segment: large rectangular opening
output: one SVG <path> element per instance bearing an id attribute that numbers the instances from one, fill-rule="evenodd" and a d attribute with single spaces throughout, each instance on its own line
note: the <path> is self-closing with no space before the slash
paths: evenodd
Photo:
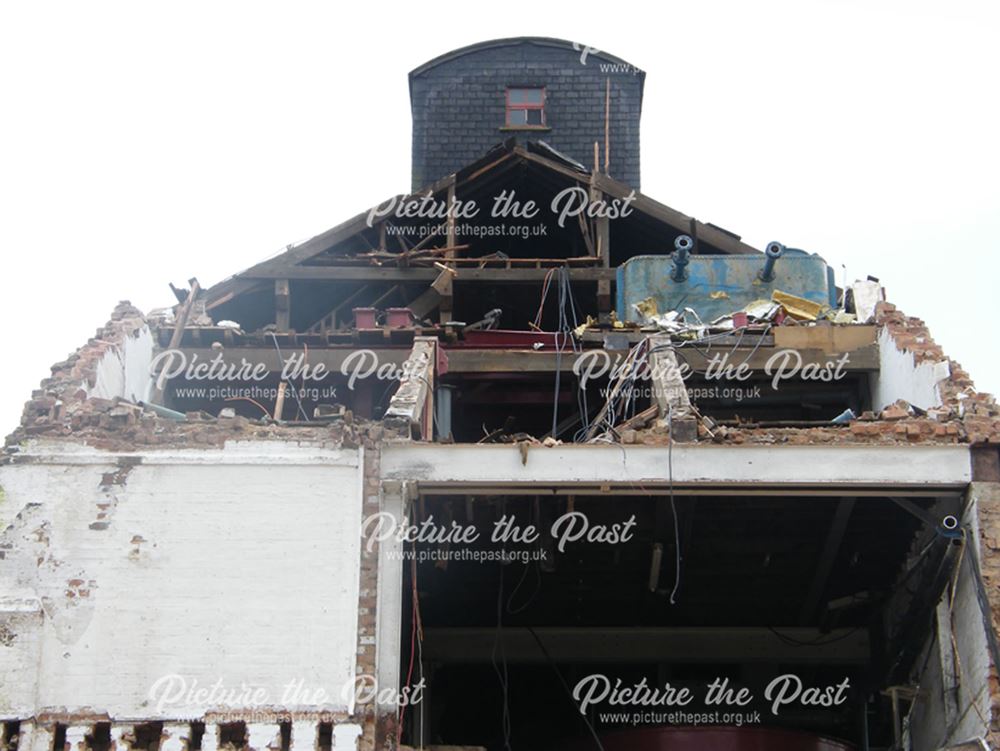
<path id="1" fill-rule="evenodd" d="M 746 748 L 835 749 L 892 747 L 910 698 L 893 690 L 928 669 L 928 640 L 935 637 L 935 608 L 961 565 L 961 536 L 944 534 L 943 519 L 961 516 L 961 500 L 956 496 L 901 499 L 888 496 L 778 493 L 698 494 L 637 487 L 632 492 L 529 495 L 422 495 L 411 505 L 410 520 L 420 539 L 404 545 L 402 630 L 401 684 L 425 686 L 422 701 L 401 711 L 403 744 L 537 750 Z"/>

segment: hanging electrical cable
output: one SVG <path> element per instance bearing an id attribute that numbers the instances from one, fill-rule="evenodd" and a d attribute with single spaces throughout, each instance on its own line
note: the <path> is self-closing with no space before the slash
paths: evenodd
<path id="1" fill-rule="evenodd" d="M 558 318 L 554 336 L 554 341 L 556 352 L 556 367 L 551 429 L 550 435 L 557 439 L 559 431 L 558 408 L 562 382 L 562 357 L 568 346 L 576 356 L 582 352 L 582 347 L 576 338 L 575 331 L 579 325 L 578 311 L 572 289 L 568 267 L 559 267 L 546 274 L 541 301 L 535 323 L 536 328 L 540 328 L 542 311 L 548 292 L 552 278 L 556 279 L 557 303 L 557 314 Z M 580 412 L 581 423 L 587 428 L 589 421 L 589 408 L 585 390 L 577 387 L 577 405 Z"/>
<path id="2" fill-rule="evenodd" d="M 512 751 L 510 740 L 512 729 L 509 701 L 509 680 L 508 667 L 503 642 L 504 580 L 505 565 L 501 562 L 499 566 L 500 572 L 496 610 L 497 620 L 494 643 L 491 658 L 491 662 L 500 684 L 502 699 L 501 726 L 505 751 Z M 501 561 L 505 554 L 506 547 L 504 543 L 501 547 Z M 501 516 L 505 513 L 505 504 L 501 501 Z M 500 658 L 498 663 L 498 653 Z"/>
<path id="3" fill-rule="evenodd" d="M 418 644 L 422 639 L 422 629 L 420 625 L 419 606 L 419 598 L 417 586 L 416 553 L 416 544 L 414 541 L 411 562 L 412 605 L 410 655 L 405 685 L 407 687 L 411 685 L 418 648 Z M 398 721 L 400 728 L 404 725 L 407 705 L 405 703 L 400 707 Z M 422 665 L 420 669 L 422 675 Z"/>
<path id="4" fill-rule="evenodd" d="M 579 710 L 575 699 L 573 693 L 560 670 L 537 634 L 532 627 L 528 626 L 527 629 L 535 641 L 549 665 L 556 674 L 559 681 L 575 709 Z M 596 731 L 586 714 L 581 713 L 581 717 L 592 737 L 599 751 L 605 751 Z"/>
<path id="5" fill-rule="evenodd" d="M 675 579 L 674 586 L 670 594 L 669 601 L 671 605 L 676 604 L 676 595 L 680 587 L 682 558 L 679 523 L 674 494 L 673 465 L 672 449 L 674 442 L 672 427 L 672 416 L 673 410 L 671 406 L 668 410 L 668 434 L 670 438 L 668 445 L 668 479 L 669 497 L 673 520 L 675 543 Z"/>

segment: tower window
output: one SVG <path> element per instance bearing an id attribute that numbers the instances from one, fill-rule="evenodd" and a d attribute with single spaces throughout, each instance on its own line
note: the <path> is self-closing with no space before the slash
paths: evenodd
<path id="1" fill-rule="evenodd" d="M 545 121 L 544 107 L 545 103 L 545 89 L 541 87 L 507 87 L 506 92 L 506 127 L 518 127 L 545 126 Z"/>

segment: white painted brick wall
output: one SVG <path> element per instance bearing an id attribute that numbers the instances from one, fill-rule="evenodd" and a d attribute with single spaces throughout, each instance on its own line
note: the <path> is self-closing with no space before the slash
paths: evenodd
<path id="1" fill-rule="evenodd" d="M 950 654 L 952 647 L 951 634 L 943 629 L 937 637 L 932 637 L 927 646 L 930 653 L 920 656 L 927 659 L 918 697 L 910 714 L 910 734 L 913 751 L 931 751 L 984 736 L 987 730 L 985 721 L 990 719 L 989 674 L 990 664 L 986 630 L 977 597 L 975 581 L 967 561 L 963 561 L 952 607 L 946 596 L 940 605 L 946 630 L 950 621 L 959 660 L 958 690 L 953 700 L 957 705 L 957 715 L 950 718 L 942 685 L 943 675 L 940 643 L 945 639 L 945 655 Z M 971 547 L 975 543 L 976 533 L 965 556 L 973 555 Z M 975 519 L 977 513 L 974 506 L 969 517 Z"/>
<path id="2" fill-rule="evenodd" d="M 102 486 L 102 476 L 119 471 L 115 464 L 86 449 L 77 456 L 49 456 L 46 463 L 0 467 L 0 539 L 14 542 L 0 566 L 0 623 L 13 623 L 13 638 L 0 639 L 0 717 L 31 717 L 41 712 L 86 709 L 120 720 L 196 718 L 225 705 L 185 701 L 158 711 L 148 692 L 160 677 L 174 673 L 205 688 L 221 679 L 228 690 L 249 687 L 266 693 L 268 706 L 307 710 L 318 708 L 303 702 L 281 702 L 284 685 L 299 680 L 310 693 L 321 687 L 330 698 L 321 709 L 345 710 L 340 688 L 352 678 L 355 665 L 362 483 L 358 452 L 271 443 L 199 452 L 152 452 L 126 475 L 125 484 Z"/>

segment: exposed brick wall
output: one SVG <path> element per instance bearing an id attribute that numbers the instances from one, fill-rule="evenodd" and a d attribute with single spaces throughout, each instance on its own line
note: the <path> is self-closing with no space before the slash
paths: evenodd
<path id="1" fill-rule="evenodd" d="M 976 391 L 969 375 L 958 363 L 946 357 L 921 319 L 907 316 L 888 303 L 878 304 L 876 323 L 888 330 L 892 342 L 901 350 L 913 354 L 914 364 L 947 362 L 949 375 L 938 383 L 942 405 L 925 411 L 912 409 L 910 405 L 902 402 L 890 405 L 878 414 L 867 412 L 849 424 L 806 428 L 716 428 L 710 432 L 703 427 L 699 428 L 699 440 L 738 444 L 873 444 L 877 445 L 926 443 L 949 444 L 1000 445 L 1000 407 L 992 395 Z M 662 444 L 670 440 L 663 426 L 640 432 L 627 431 L 630 435 L 626 443 Z"/>
<path id="2" fill-rule="evenodd" d="M 365 545 L 361 545 L 360 576 L 358 615 L 358 654 L 356 671 L 358 675 L 377 676 L 375 639 L 377 632 L 377 594 L 378 546 L 377 541 L 370 553 Z M 374 427 L 365 441 L 363 487 L 363 518 L 379 513 L 381 428 Z M 358 741 L 358 751 L 375 751 L 376 719 L 374 703 L 360 709 L 357 719 L 364 731 Z"/>
<path id="3" fill-rule="evenodd" d="M 109 321 L 85 344 L 64 360 L 52 366 L 52 375 L 44 380 L 24 407 L 21 423 L 6 439 L 6 451 L 0 457 L 0 464 L 13 461 L 24 442 L 34 439 L 71 439 L 101 450 L 128 451 L 150 448 L 220 448 L 232 440 L 269 440 L 319 442 L 355 447 L 371 443 L 372 430 L 381 438 L 381 427 L 375 424 L 356 423 L 348 412 L 343 421 L 313 426 L 285 426 L 266 418 L 253 420 L 241 416 L 216 418 L 199 413 L 189 415 L 188 422 L 166 419 L 121 399 L 107 399 L 87 395 L 96 383 L 98 363 L 111 351 L 122 347 L 126 339 L 148 325 L 143 314 L 126 300 L 117 305 Z"/>
<path id="4" fill-rule="evenodd" d="M 109 322 L 78 350 L 54 367 L 25 408 L 22 423 L 7 440 L 6 450 L 0 457 L 0 465 L 35 464 L 34 451 L 37 446 L 50 451 L 64 442 L 69 446 L 119 452 L 174 449 L 219 449 L 235 441 L 287 443 L 301 447 L 316 445 L 320 450 L 365 448 L 363 515 L 378 507 L 379 446 L 382 439 L 381 425 L 354 422 L 349 412 L 344 420 L 322 425 L 283 426 L 267 419 L 251 420 L 242 417 L 222 418 L 190 415 L 186 423 L 162 418 L 120 399 L 106 399 L 89 396 L 98 380 L 98 364 L 147 324 L 141 313 L 125 301 L 117 306 Z M 359 565 L 356 658 L 355 669 L 358 674 L 375 675 L 375 631 L 377 571 L 377 552 L 367 553 L 361 548 Z M 100 472 L 100 492 L 88 494 L 86 506 L 89 534 L 107 534 L 118 506 L 114 490 L 125 487 L 132 464 L 120 462 Z M 358 747 L 367 751 L 374 747 L 375 714 L 372 706 L 359 706 L 354 714 L 324 715 L 349 735 L 351 726 L 361 726 Z M 80 727 L 80 723 L 115 719 L 105 714 L 91 718 L 78 710 L 62 715 L 45 714 L 34 718 L 50 730 L 57 721 Z M 89 597 L 94 587 L 89 578 L 73 575 L 65 580 L 66 598 L 74 601 Z M 295 723 L 304 722 L 302 733 L 311 734 L 322 715 L 311 717 L 295 712 Z M 254 722 L 268 722 L 247 716 L 248 728 L 260 735 L 274 736 L 277 726 L 249 725 Z M 142 536 L 131 537 L 135 555 L 141 555 L 148 541 Z M 21 672 L 26 678 L 33 677 L 39 666 L 25 663 Z M 317 486 L 317 504 L 329 493 Z M 233 719 L 205 715 L 208 723 Z M 17 636 L 24 645 L 31 628 Z M 283 707 L 271 707 L 279 718 L 284 712 Z M 41 614 L 30 612 L 25 617 L 37 619 Z M 32 725 L 24 715 L 26 729 Z"/>
<path id="5" fill-rule="evenodd" d="M 939 406 L 923 410 L 900 400 L 877 413 L 867 411 L 849 423 L 816 427 L 791 428 L 710 426 L 703 421 L 698 427 L 697 441 L 730 444 L 769 444 L 778 445 L 839 444 L 892 445 L 907 444 L 949 444 L 1000 445 L 1000 408 L 993 396 L 976 391 L 968 374 L 956 363 L 945 356 L 940 346 L 934 341 L 922 320 L 904 315 L 891 304 L 879 303 L 876 323 L 889 333 L 888 347 L 894 345 L 902 352 L 912 354 L 914 366 L 947 362 L 947 376 L 936 385 L 942 399 Z M 628 444 L 664 445 L 670 441 L 667 427 L 660 421 L 643 430 L 626 430 L 622 432 L 622 442 Z"/>
<path id="6" fill-rule="evenodd" d="M 127 303 L 119 304 L 108 323 L 84 347 L 56 366 L 26 407 L 22 425 L 8 441 L 8 455 L 1 462 L 17 462 L 18 443 L 30 437 L 82 441 L 95 448 L 126 451 L 149 447 L 212 448 L 234 439 L 319 441 L 349 448 L 364 446 L 363 515 L 379 510 L 380 447 L 384 438 L 381 426 L 344 421 L 324 426 L 282 426 L 267 420 L 252 421 L 239 417 L 177 422 L 160 418 L 117 400 L 87 398 L 87 389 L 94 386 L 99 359 L 146 323 L 140 312 Z M 942 406 L 925 414 L 908 412 L 904 405 L 892 405 L 879 415 L 867 414 L 849 425 L 804 429 L 722 429 L 700 439 L 731 443 L 855 443 L 868 444 L 941 443 L 1000 444 L 1000 409 L 991 395 L 977 393 L 966 371 L 949 359 L 950 375 L 940 383 Z M 356 673 L 376 676 L 376 598 L 378 551 L 367 553 L 362 546 L 360 555 L 358 625 Z M 877 318 L 899 348 L 913 354 L 915 363 L 947 360 L 921 320 L 903 315 L 890 304 L 880 304 Z M 1000 626 L 1000 514 L 1000 501 L 980 502 L 980 517 L 983 533 L 983 568 L 994 613 L 994 628 Z M 374 707 L 360 707 L 354 716 L 337 719 L 361 725 L 360 749 L 374 751 L 376 734 Z M 117 505 L 102 494 L 93 503 L 93 524 L 105 524 Z M 632 433 L 630 442 L 656 443 L 669 440 L 665 433 L 654 430 Z M 1000 716 L 1000 692 L 994 667 L 991 682 L 995 718 Z M 90 581 L 75 578 L 66 582 L 78 594 Z M 101 485 L 116 486 L 114 475 Z"/>
<path id="7" fill-rule="evenodd" d="M 976 501 L 978 514 L 981 573 L 990 604 L 992 625 L 995 634 L 1000 634 L 1000 483 L 976 483 L 973 487 L 973 494 Z M 991 658 L 990 677 L 990 693 L 991 699 L 993 747 L 1000 748 L 1000 677 Z"/>
<path id="8" fill-rule="evenodd" d="M 146 320 L 142 313 L 127 301 L 122 301 L 115 308 L 109 321 L 82 347 L 70 355 L 67 359 L 52 366 L 50 376 L 42 381 L 39 389 L 33 392 L 22 413 L 21 425 L 8 440 L 8 444 L 38 433 L 50 432 L 53 426 L 79 427 L 85 422 L 85 416 L 112 407 L 106 400 L 87 401 L 88 391 L 96 385 L 98 364 L 108 351 L 123 346 L 125 339 L 146 326 Z"/>
<path id="9" fill-rule="evenodd" d="M 412 118 L 412 183 L 415 190 L 451 173 L 485 154 L 489 148 L 511 136 L 544 141 L 590 168 L 593 163 L 593 142 L 600 141 L 603 166 L 606 79 L 611 79 L 610 129 L 610 175 L 638 189 L 640 184 L 639 129 L 644 74 L 635 70 L 602 73 L 600 66 L 610 61 L 598 54 L 589 54 L 581 64 L 581 53 L 568 44 L 559 47 L 525 40 L 520 43 L 472 51 L 428 69 L 410 79 Z M 505 90 L 507 86 L 546 86 L 546 131 L 502 131 L 505 121 Z"/>
<path id="10" fill-rule="evenodd" d="M 1000 409 L 993 395 L 976 391 L 970 376 L 957 362 L 945 356 L 941 347 L 934 341 L 924 321 L 918 318 L 907 316 L 891 304 L 883 302 L 877 306 L 877 323 L 887 329 L 898 347 L 903 350 L 912 353 L 915 363 L 948 361 L 950 375 L 938 384 L 945 413 L 959 420 L 961 440 L 973 444 L 1000 444 Z"/>

